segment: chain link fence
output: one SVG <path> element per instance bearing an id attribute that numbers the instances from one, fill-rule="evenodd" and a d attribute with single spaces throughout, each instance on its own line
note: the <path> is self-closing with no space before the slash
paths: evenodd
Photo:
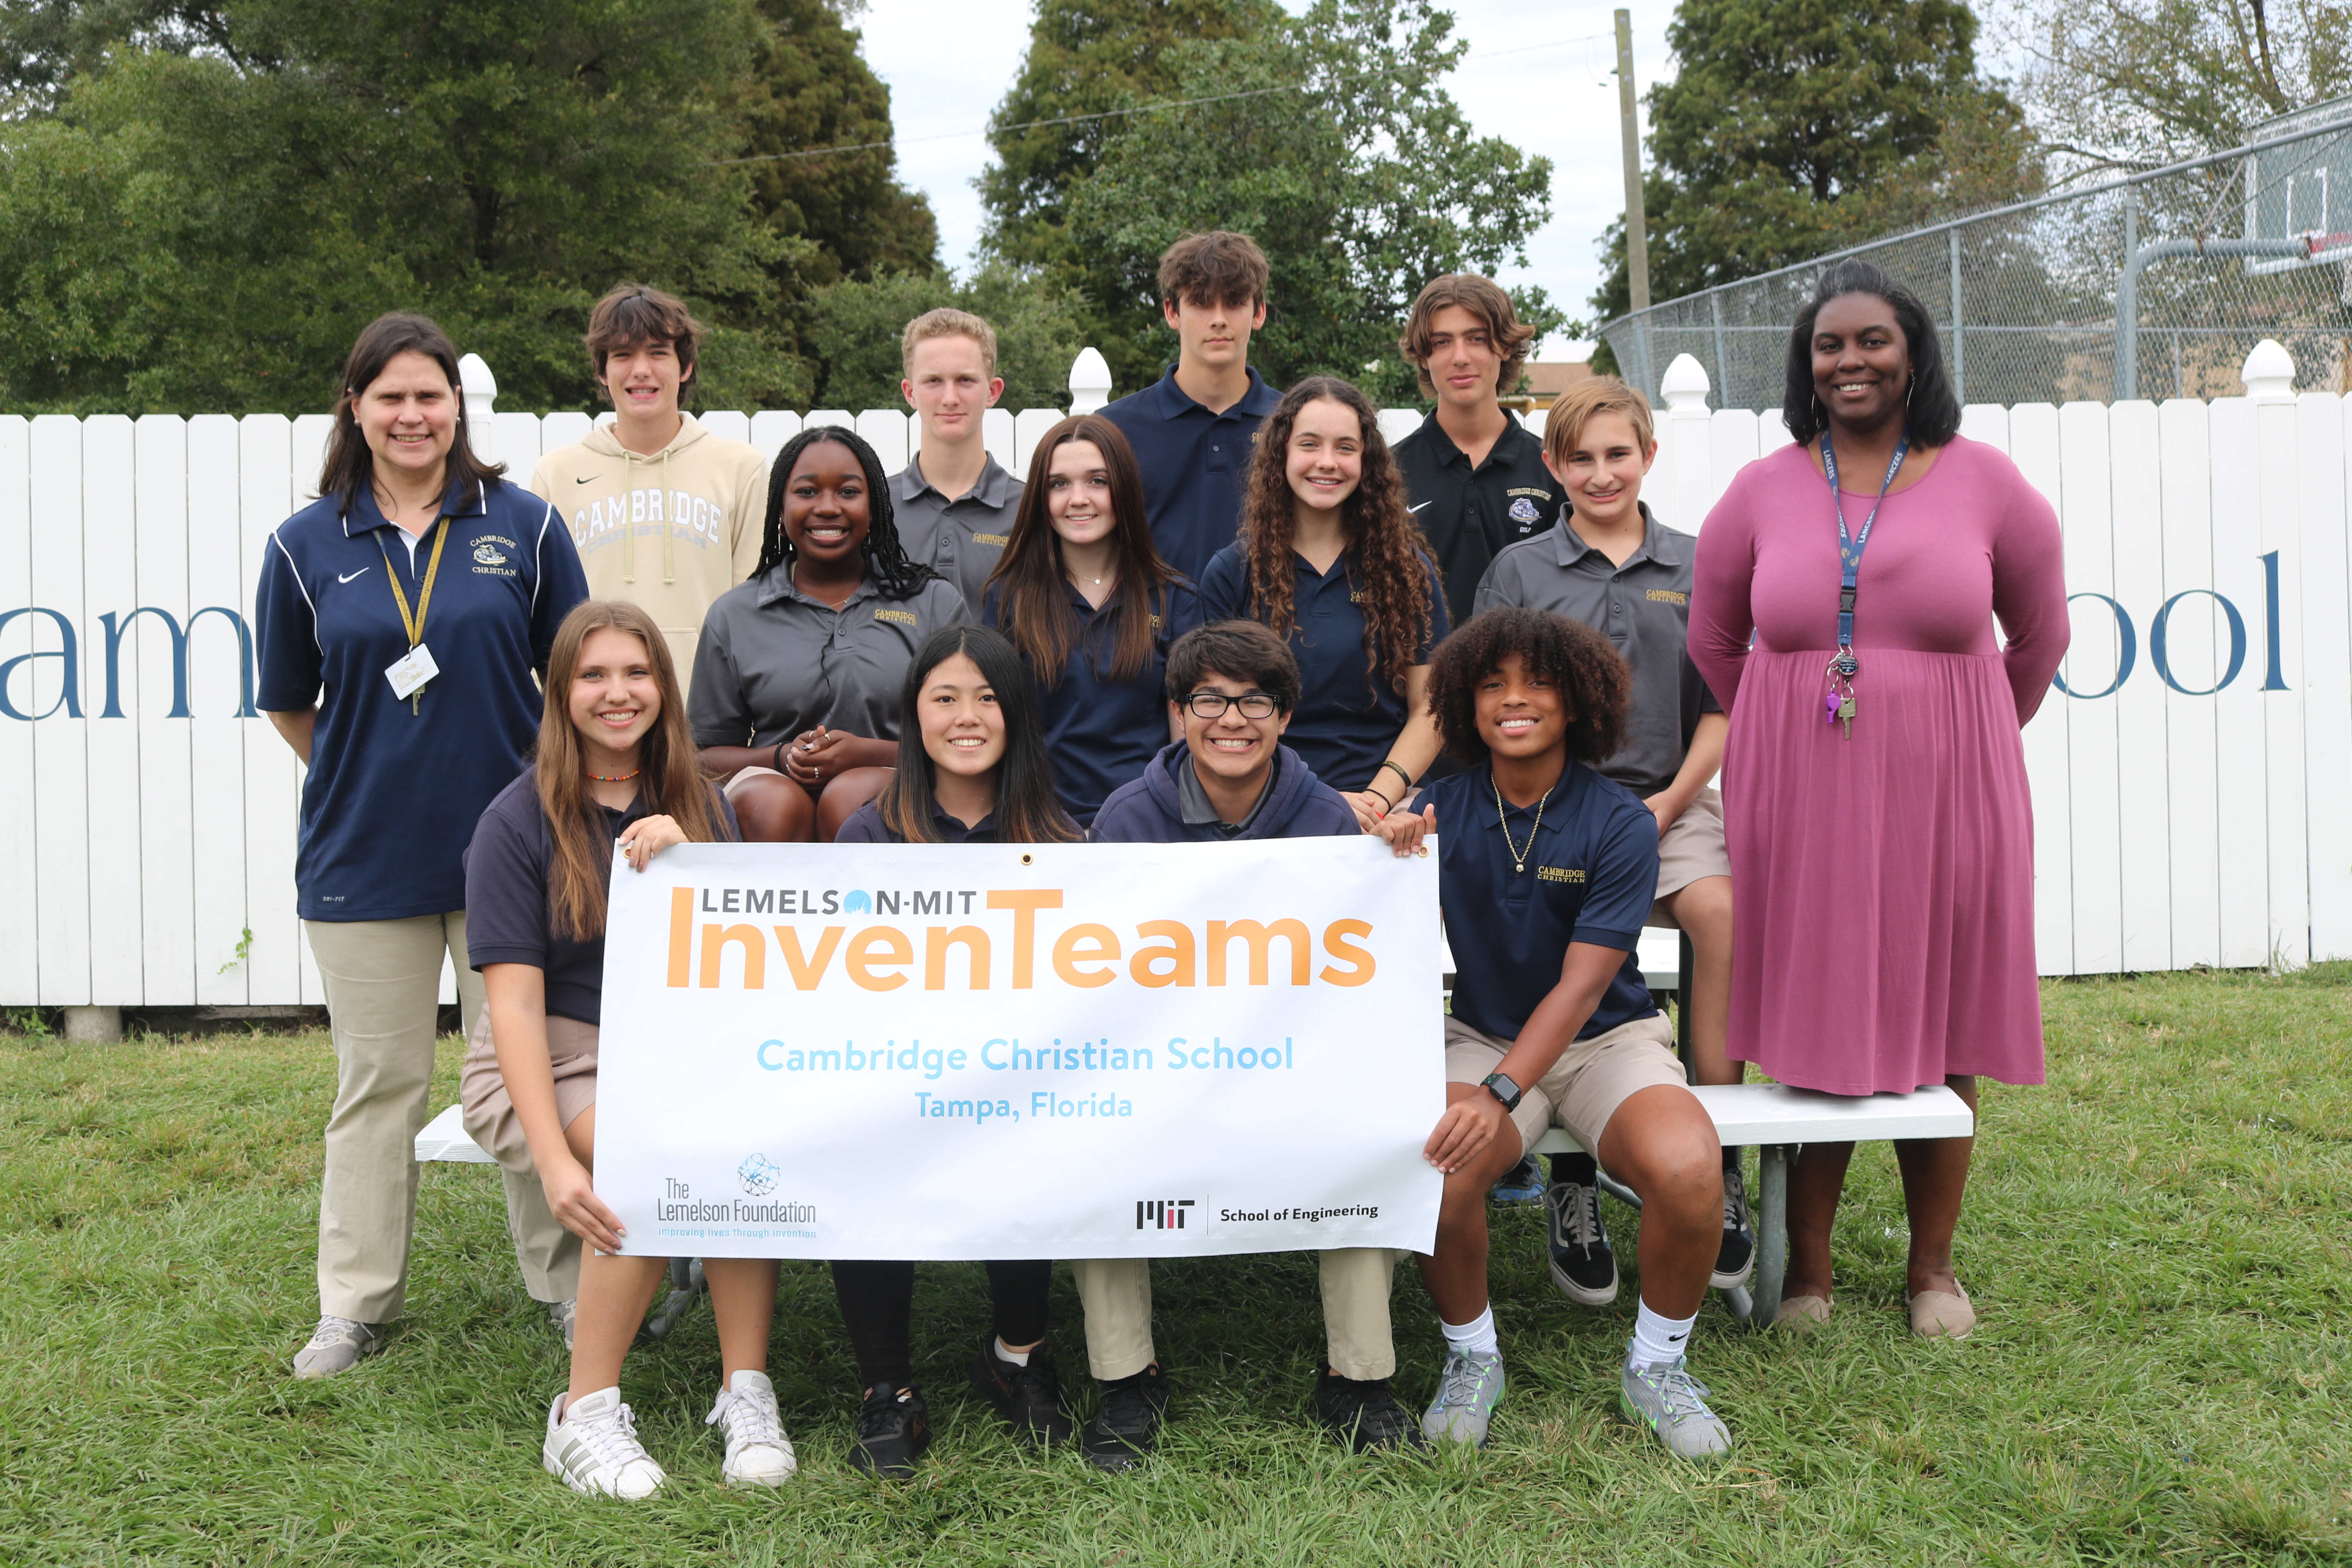
<path id="1" fill-rule="evenodd" d="M 1911 286 L 1935 315 L 1963 402 L 2003 404 L 2240 395 L 2240 367 L 2256 342 L 2273 337 L 2294 355 L 2299 390 L 2352 391 L 2352 98 L 2269 121 L 2241 148 L 1903 234 L 1673 300 L 1610 321 L 1601 329 L 1623 373 L 1654 394 L 1674 357 L 1688 353 L 1708 369 L 1717 407 L 1766 410 L 1780 406 L 1790 324 L 1827 266 L 1849 257 L 1867 258 Z"/>

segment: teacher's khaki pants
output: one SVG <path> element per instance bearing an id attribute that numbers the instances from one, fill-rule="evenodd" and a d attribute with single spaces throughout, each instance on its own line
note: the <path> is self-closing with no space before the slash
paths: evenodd
<path id="1" fill-rule="evenodd" d="M 1391 1273 L 1402 1253 L 1388 1248 L 1349 1247 L 1322 1250 L 1318 1254 L 1330 1366 L 1338 1375 L 1360 1382 L 1391 1377 L 1396 1369 L 1390 1309 Z M 1109 1381 L 1139 1373 L 1157 1360 L 1151 1331 L 1151 1288 L 1149 1258 L 1074 1260 L 1070 1265 L 1084 1310 L 1090 1371 L 1099 1380 Z"/>
<path id="2" fill-rule="evenodd" d="M 403 1311 L 419 1176 L 414 1140 L 430 1117 L 429 1091 L 436 1034 L 438 981 L 445 953 L 453 961 L 463 1016 L 469 1029 L 485 1005 L 482 980 L 467 963 L 464 910 L 400 920 L 345 922 L 305 921 L 304 930 L 324 983 L 338 1068 L 338 1091 L 326 1130 L 317 1273 L 321 1313 L 373 1323 L 396 1319 Z M 536 1180 L 505 1175 L 509 1228 L 533 1298 L 556 1301 L 577 1295 L 578 1247 L 551 1214 Z"/>

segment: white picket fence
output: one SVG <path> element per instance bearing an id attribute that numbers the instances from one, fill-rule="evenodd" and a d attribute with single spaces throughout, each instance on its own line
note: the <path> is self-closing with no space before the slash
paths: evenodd
<path id="1" fill-rule="evenodd" d="M 2294 395 L 2284 353 L 2270 344 L 2248 362 L 2249 398 L 2194 403 L 1970 407 L 1966 433 L 2002 447 L 2060 507 L 2077 642 L 2052 698 L 2026 735 L 2037 810 L 2037 910 L 2041 966 L 2049 974 L 2241 964 L 2352 953 L 2352 821 L 2336 808 L 2352 757 L 2352 598 L 2346 541 L 2352 404 L 2331 395 Z M 266 536 L 315 489 L 326 416 L 0 417 L 0 783 L 19 837 L 0 909 L 0 1005 L 280 1005 L 324 999 L 295 915 L 293 868 L 299 766 L 264 718 L 250 714 L 250 613 Z M 1644 495 L 1668 523 L 1695 530 L 1738 468 L 1783 438 L 1772 415 L 1707 408 L 1705 372 L 1685 357 L 1666 372 L 1659 460 Z M 541 451 L 580 438 L 588 416 L 498 414 L 487 368 L 468 360 L 466 394 L 479 443 L 522 477 Z M 704 414 L 713 430 L 772 451 L 805 423 L 852 424 L 895 469 L 911 450 L 917 429 L 902 410 Z M 1015 471 L 1060 409 L 990 412 L 983 439 Z M 1091 349 L 1073 366 L 1073 407 L 1098 407 L 1110 387 Z M 1391 439 L 1418 423 L 1407 411 L 1382 416 Z"/>

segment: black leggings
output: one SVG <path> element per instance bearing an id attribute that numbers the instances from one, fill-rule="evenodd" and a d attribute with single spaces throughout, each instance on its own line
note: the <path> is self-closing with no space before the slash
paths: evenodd
<path id="1" fill-rule="evenodd" d="M 862 1386 L 869 1388 L 885 1382 L 900 1388 L 911 1384 L 911 1307 L 916 1265 L 906 1261 L 835 1260 L 831 1266 L 837 1300 L 856 1361 Z M 986 1262 L 996 1335 L 1012 1347 L 1036 1342 L 1046 1335 L 1051 1260 Z"/>

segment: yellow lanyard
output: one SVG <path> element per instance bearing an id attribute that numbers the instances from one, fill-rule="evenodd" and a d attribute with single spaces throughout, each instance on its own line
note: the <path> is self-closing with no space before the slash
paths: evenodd
<path id="1" fill-rule="evenodd" d="M 436 520 L 443 526 L 432 551 L 427 569 L 423 579 L 416 611 L 412 619 L 404 592 L 379 536 L 380 552 L 383 554 L 389 579 L 402 621 L 413 649 L 422 643 L 425 622 L 444 546 L 450 531 L 448 517 Z"/>

